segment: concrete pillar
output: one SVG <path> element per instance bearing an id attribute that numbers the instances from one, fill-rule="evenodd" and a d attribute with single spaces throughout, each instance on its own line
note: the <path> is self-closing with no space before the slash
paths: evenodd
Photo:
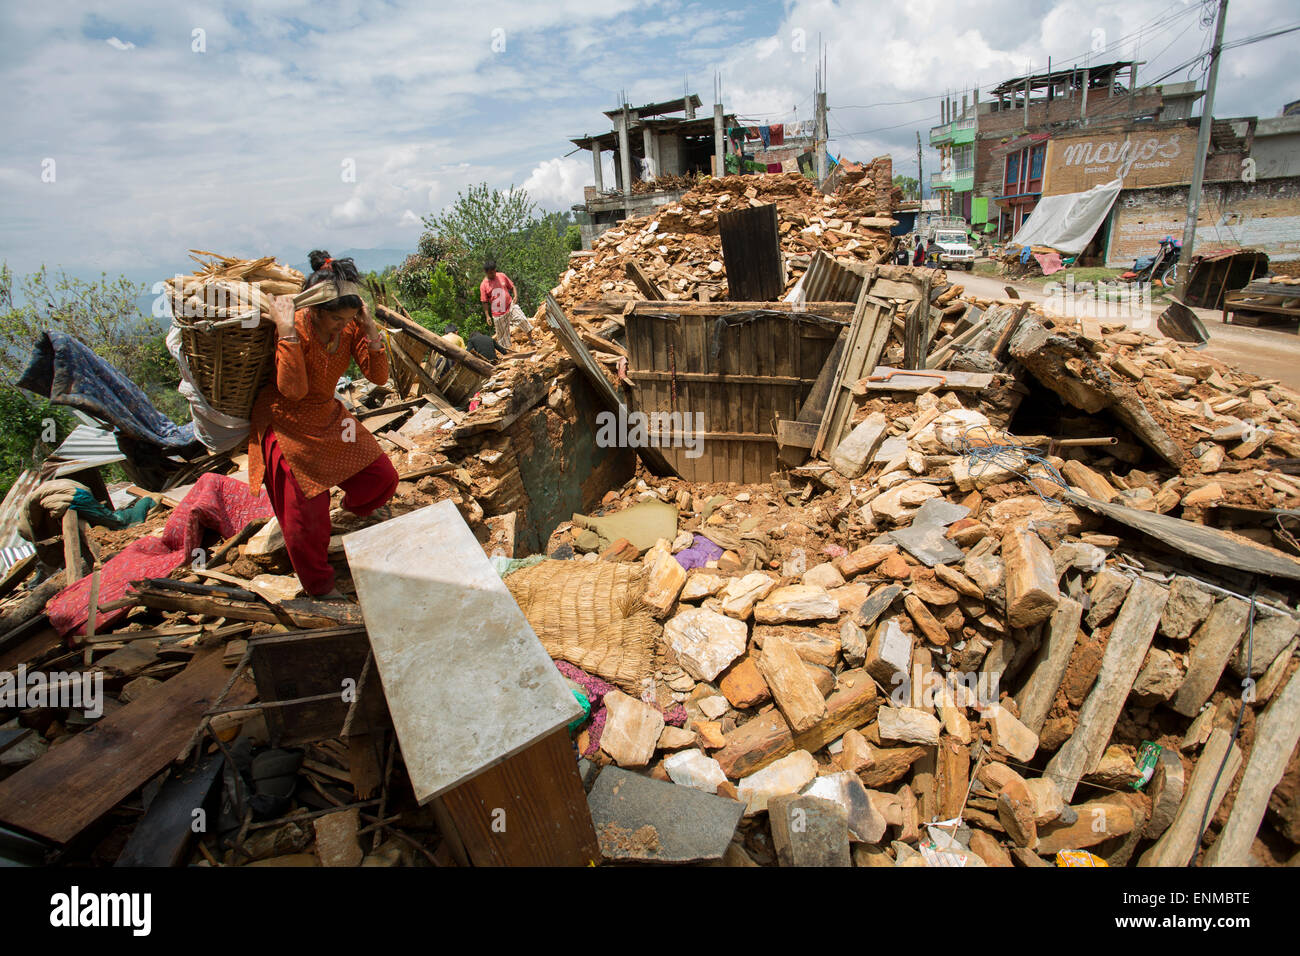
<path id="1" fill-rule="evenodd" d="M 1080 117 L 1081 121 L 1086 122 L 1086 115 L 1090 72 L 1086 67 L 1083 72 L 1081 100 Z"/>
<path id="2" fill-rule="evenodd" d="M 1029 124 L 1029 111 L 1030 89 L 1030 79 L 1027 77 L 1025 85 L 1024 97 L 1023 123 L 1026 128 Z"/>
<path id="3" fill-rule="evenodd" d="M 684 100 L 685 106 L 685 118 L 688 120 L 692 120 L 696 118 L 695 107 L 693 102 L 692 95 L 687 93 Z"/>
<path id="4" fill-rule="evenodd" d="M 726 135 L 724 127 L 724 114 L 722 104 L 718 103 L 714 105 L 714 125 L 716 177 L 726 176 L 725 155 L 724 147 Z"/>
<path id="5" fill-rule="evenodd" d="M 642 127 L 643 137 L 643 152 L 646 159 L 649 163 L 652 171 L 651 178 L 656 178 L 659 173 L 659 166 L 655 148 L 655 135 L 651 127 L 647 125 Z"/>
<path id="6" fill-rule="evenodd" d="M 592 152 L 594 171 L 594 180 L 595 188 L 598 194 L 603 191 L 602 149 L 598 143 L 592 143 Z"/>
<path id="7" fill-rule="evenodd" d="M 631 158 L 628 125 L 628 112 L 625 104 L 623 112 L 618 121 L 619 149 L 619 158 L 622 177 L 622 186 L 625 197 L 631 198 L 632 192 Z"/>

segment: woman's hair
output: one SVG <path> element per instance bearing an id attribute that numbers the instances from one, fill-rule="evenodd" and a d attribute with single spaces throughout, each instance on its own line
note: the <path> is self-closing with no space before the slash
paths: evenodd
<path id="1" fill-rule="evenodd" d="M 312 271 L 306 278 L 303 286 L 304 290 L 324 281 L 334 279 L 356 283 L 360 282 L 359 272 L 352 258 L 332 259 L 326 250 L 314 250 L 309 253 L 309 264 Z M 316 307 L 322 310 L 331 312 L 340 310 L 362 308 L 363 302 L 359 295 L 345 295 L 338 299 Z"/>

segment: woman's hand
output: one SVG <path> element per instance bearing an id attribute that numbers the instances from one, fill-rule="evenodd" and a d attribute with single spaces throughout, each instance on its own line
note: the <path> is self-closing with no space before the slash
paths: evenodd
<path id="1" fill-rule="evenodd" d="M 372 351 L 380 349 L 383 343 L 383 339 L 364 299 L 363 298 L 359 322 L 368 339 L 368 344 Z"/>
<path id="2" fill-rule="evenodd" d="M 276 327 L 278 338 L 296 340 L 297 334 L 295 323 L 295 314 L 293 296 L 272 296 L 271 303 L 271 317 Z"/>

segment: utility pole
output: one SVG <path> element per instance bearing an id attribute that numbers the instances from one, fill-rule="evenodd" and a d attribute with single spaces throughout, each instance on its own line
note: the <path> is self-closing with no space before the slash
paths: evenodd
<path id="1" fill-rule="evenodd" d="M 1181 299 L 1185 296 L 1194 248 L 1195 237 L 1203 180 L 1213 121 L 1213 105 L 1226 18 L 1228 0 L 1219 0 L 1214 39 L 1210 54 L 1211 58 L 1199 126 L 1196 156 L 1188 196 L 1185 225 L 1178 271 L 1179 276 L 1176 298 Z"/>
<path id="2" fill-rule="evenodd" d="M 825 181 L 827 174 L 827 143 L 828 139 L 826 94 L 824 86 L 825 71 L 824 52 L 819 60 L 814 98 L 815 120 L 814 139 L 815 147 L 815 174 L 819 185 Z"/>
<path id="3" fill-rule="evenodd" d="M 922 156 L 922 148 L 920 135 L 918 130 L 916 134 L 917 138 L 918 186 L 918 217 L 920 214 L 920 205 L 923 195 Z"/>

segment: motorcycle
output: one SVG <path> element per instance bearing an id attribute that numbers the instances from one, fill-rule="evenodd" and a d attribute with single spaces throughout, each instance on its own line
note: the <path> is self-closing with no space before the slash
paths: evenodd
<path id="1" fill-rule="evenodd" d="M 1132 281 L 1158 283 L 1167 288 L 1175 287 L 1178 277 L 1178 268 L 1181 251 L 1181 241 L 1167 235 L 1160 243 L 1157 253 L 1153 256 L 1141 257 L 1134 261 L 1133 269 L 1121 275 L 1121 279 Z"/>

